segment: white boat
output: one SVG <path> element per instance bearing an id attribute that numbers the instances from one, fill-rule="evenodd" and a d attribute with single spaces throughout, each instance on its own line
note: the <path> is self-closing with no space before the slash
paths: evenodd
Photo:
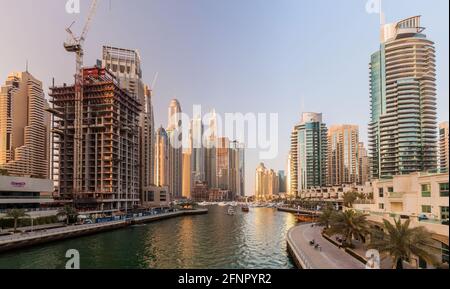
<path id="1" fill-rule="evenodd" d="M 227 205 L 225 202 L 221 202 L 217 204 L 220 206 L 223 207 Z"/>
<path id="2" fill-rule="evenodd" d="M 202 202 L 197 205 L 202 206 L 207 206 L 210 204 L 206 202 Z"/>
<path id="3" fill-rule="evenodd" d="M 229 206 L 227 214 L 230 215 L 235 215 L 236 212 L 235 211 L 233 207 L 231 206 Z"/>

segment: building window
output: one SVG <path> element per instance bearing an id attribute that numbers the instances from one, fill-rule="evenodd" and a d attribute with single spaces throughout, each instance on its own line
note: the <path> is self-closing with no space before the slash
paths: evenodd
<path id="1" fill-rule="evenodd" d="M 422 184 L 421 187 L 422 197 L 431 197 L 431 185 L 429 184 Z"/>
<path id="2" fill-rule="evenodd" d="M 379 197 L 382 198 L 384 197 L 384 189 L 383 188 L 379 188 Z"/>
<path id="3" fill-rule="evenodd" d="M 388 191 L 389 193 L 393 193 L 394 192 L 394 188 L 392 187 L 388 187 Z"/>
<path id="4" fill-rule="evenodd" d="M 379 204 L 379 209 L 382 210 L 386 209 L 385 208 L 384 204 L 382 203 Z"/>
<path id="5" fill-rule="evenodd" d="M 431 214 L 431 206 L 427 205 L 422 205 L 422 213 L 427 214 Z"/>
<path id="6" fill-rule="evenodd" d="M 441 219 L 444 220 L 448 220 L 449 218 L 449 208 L 448 206 L 446 207 L 441 207 Z"/>
<path id="7" fill-rule="evenodd" d="M 153 191 L 149 191 L 148 193 L 147 191 L 147 201 L 150 202 L 154 202 L 154 193 Z"/>
<path id="8" fill-rule="evenodd" d="M 440 187 L 440 196 L 443 197 L 449 197 L 449 183 L 443 183 L 439 185 Z"/>

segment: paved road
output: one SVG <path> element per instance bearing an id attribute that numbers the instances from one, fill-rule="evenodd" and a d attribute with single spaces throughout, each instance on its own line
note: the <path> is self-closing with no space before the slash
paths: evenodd
<path id="1" fill-rule="evenodd" d="M 293 228 L 289 233 L 289 237 L 293 244 L 293 250 L 297 251 L 299 255 L 303 255 L 310 267 L 316 269 L 364 269 L 365 267 L 363 264 L 323 238 L 321 234 L 321 228 L 315 226 L 313 229 L 310 224 L 308 225 L 303 225 Z M 322 250 L 320 251 L 311 246 L 309 242 L 313 240 L 322 247 Z"/>

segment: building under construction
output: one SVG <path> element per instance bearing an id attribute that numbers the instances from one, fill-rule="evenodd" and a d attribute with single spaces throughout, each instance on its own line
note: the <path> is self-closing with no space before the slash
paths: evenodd
<path id="1" fill-rule="evenodd" d="M 131 209 L 139 204 L 139 115 L 141 108 L 137 99 L 129 94 L 126 90 L 120 89 L 117 79 L 105 69 L 96 67 L 82 69 L 82 119 L 81 123 L 82 133 L 82 154 L 81 169 L 82 173 L 81 188 L 76 190 L 74 184 L 77 180 L 74 172 L 75 146 L 76 139 L 75 128 L 75 113 L 76 109 L 75 86 L 51 86 L 51 111 L 53 115 L 53 172 L 58 182 L 59 197 L 63 200 L 72 200 L 77 209 L 85 212 L 110 214 L 116 212 Z"/>

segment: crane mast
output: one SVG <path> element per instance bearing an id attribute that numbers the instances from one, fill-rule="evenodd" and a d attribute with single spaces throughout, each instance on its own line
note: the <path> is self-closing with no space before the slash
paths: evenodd
<path id="1" fill-rule="evenodd" d="M 83 186 L 83 164 L 82 166 L 83 158 L 83 100 L 84 96 L 83 89 L 83 72 L 84 42 L 85 40 L 97 8 L 98 0 L 93 0 L 91 4 L 87 20 L 80 36 L 76 38 L 71 30 L 71 26 L 66 29 L 66 30 L 69 35 L 69 40 L 63 44 L 67 52 L 75 53 L 76 57 L 75 90 L 75 101 L 74 138 L 73 179 L 73 189 L 74 199 L 79 198 L 84 189 Z"/>

